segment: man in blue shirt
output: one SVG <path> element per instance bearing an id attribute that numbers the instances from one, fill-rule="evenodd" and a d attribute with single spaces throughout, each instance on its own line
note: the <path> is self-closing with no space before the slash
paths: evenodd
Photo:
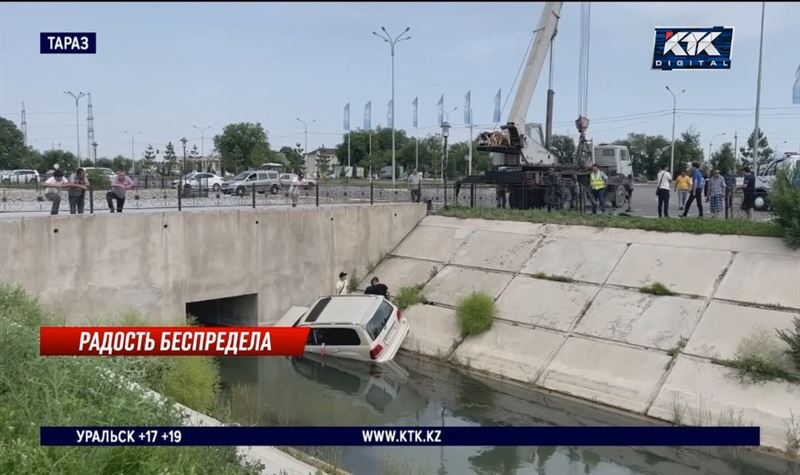
<path id="1" fill-rule="evenodd" d="M 681 217 L 686 217 L 691 206 L 692 202 L 696 200 L 699 213 L 699 217 L 703 217 L 702 197 L 705 181 L 705 179 L 700 169 L 699 163 L 693 161 L 692 166 L 692 187 L 688 201 L 686 203 L 684 211 Z"/>

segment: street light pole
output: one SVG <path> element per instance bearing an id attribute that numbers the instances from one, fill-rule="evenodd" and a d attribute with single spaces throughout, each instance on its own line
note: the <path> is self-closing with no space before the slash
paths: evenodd
<path id="1" fill-rule="evenodd" d="M 76 153 L 77 164 L 79 168 L 81 164 L 80 155 L 80 143 L 79 120 L 79 99 L 87 95 L 86 93 L 80 92 L 76 95 L 70 91 L 64 91 L 64 94 L 68 95 L 74 98 L 75 102 L 76 110 L 76 131 L 77 143 Z"/>
<path id="2" fill-rule="evenodd" d="M 304 125 L 304 136 L 305 140 L 304 147 L 304 164 L 305 162 L 305 158 L 308 154 L 308 144 L 307 140 L 308 134 L 308 124 L 303 120 L 298 117 L 295 119 L 300 122 Z M 319 174 L 319 177 L 321 177 L 321 173 L 319 171 L 319 163 L 315 164 L 315 165 Z M 315 119 L 311 121 L 312 125 L 315 121 Z"/>
<path id="3" fill-rule="evenodd" d="M 390 49 L 392 66 L 392 121 L 391 125 L 392 131 L 392 182 L 394 186 L 396 182 L 396 157 L 395 134 L 395 110 L 394 112 L 395 104 L 395 47 L 398 42 L 411 39 L 411 36 L 403 36 L 411 29 L 408 27 L 393 39 L 384 26 L 380 26 L 383 34 L 379 34 L 375 31 L 371 32 L 376 36 L 382 39 L 390 45 Z"/>
<path id="4" fill-rule="evenodd" d="M 211 127 L 212 126 L 203 127 L 199 127 L 193 124 L 193 128 L 200 130 L 201 134 L 201 163 L 202 165 L 202 160 L 205 158 L 204 153 L 204 131 L 210 129 Z"/>
<path id="5" fill-rule="evenodd" d="M 180 139 L 181 143 L 182 141 L 183 151 L 183 169 L 182 171 L 184 176 L 186 173 L 186 145 L 188 141 L 185 136 Z M 184 184 L 185 183 L 181 183 L 179 186 L 182 188 Z"/>
<path id="6" fill-rule="evenodd" d="M 93 148 L 93 162 L 96 167 L 97 156 L 96 151 L 98 145 L 96 141 L 95 141 L 91 144 Z"/>
<path id="7" fill-rule="evenodd" d="M 712 137 L 709 143 L 709 150 L 708 159 L 711 160 L 712 151 L 712 147 L 713 141 L 716 137 L 725 136 L 726 134 L 727 133 L 723 132 Z"/>
<path id="8" fill-rule="evenodd" d="M 760 101 L 762 66 L 763 40 L 765 7 L 765 2 L 762 3 L 760 39 L 759 52 L 758 68 L 757 83 L 757 91 L 755 115 L 754 148 L 752 158 L 753 156 L 752 170 L 754 174 L 753 181 L 754 179 L 757 188 L 758 185 L 757 179 L 758 175 L 758 158 L 760 135 L 759 125 L 760 107 Z"/>
<path id="9" fill-rule="evenodd" d="M 141 130 L 135 133 L 136 134 L 125 131 L 122 132 L 131 137 L 131 156 L 133 171 L 134 176 L 136 171 L 135 166 L 135 156 L 134 137 L 140 134 L 141 134 Z"/>
<path id="10" fill-rule="evenodd" d="M 675 172 L 674 167 L 674 155 L 675 133 L 676 107 L 677 97 L 684 93 L 685 89 L 676 95 L 667 85 L 666 88 L 669 91 L 673 98 L 673 103 L 672 126 L 672 139 L 671 150 L 670 173 L 673 177 Z"/>
<path id="11" fill-rule="evenodd" d="M 444 142 L 443 161 L 443 176 L 444 198 L 444 206 L 447 207 L 447 183 L 446 179 L 447 169 L 448 147 L 447 145 L 450 127 L 449 123 L 445 121 L 442 125 L 442 134 Z"/>

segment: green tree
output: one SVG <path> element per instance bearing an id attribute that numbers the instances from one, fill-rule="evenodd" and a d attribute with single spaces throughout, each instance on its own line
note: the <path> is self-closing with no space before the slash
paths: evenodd
<path id="1" fill-rule="evenodd" d="M 189 153 L 189 159 L 195 171 L 202 172 L 202 165 L 200 162 L 200 154 L 196 144 L 195 143 Z"/>
<path id="2" fill-rule="evenodd" d="M 575 141 L 571 136 L 554 134 L 552 137 L 552 143 L 550 149 L 552 153 L 557 156 L 560 164 L 571 164 L 575 163 L 576 145 Z"/>
<path id="3" fill-rule="evenodd" d="M 149 146 L 145 149 L 144 160 L 144 167 L 149 170 L 155 169 L 155 160 L 156 156 L 155 151 L 152 145 L 147 145 Z"/>
<path id="4" fill-rule="evenodd" d="M 221 156 L 223 169 L 237 171 L 262 164 L 272 156 L 266 132 L 260 123 L 236 123 L 225 125 L 222 134 L 214 136 L 214 144 Z"/>
<path id="5" fill-rule="evenodd" d="M 65 172 L 73 170 L 77 168 L 77 158 L 70 152 L 62 150 L 50 150 L 42 153 L 38 156 L 34 166 L 40 173 L 44 173 L 50 170 L 54 169 L 54 165 L 58 164 L 60 169 Z"/>
<path id="6" fill-rule="evenodd" d="M 758 157 L 757 164 L 760 170 L 761 166 L 769 163 L 773 154 L 773 150 L 769 146 L 768 140 L 762 129 L 759 129 L 758 133 L 759 137 L 758 144 Z M 749 135 L 746 148 L 740 146 L 740 152 L 742 155 L 742 161 L 745 166 L 752 166 L 753 162 L 754 149 L 756 144 L 755 139 L 755 131 Z"/>
<path id="7" fill-rule="evenodd" d="M 106 168 L 113 169 L 113 161 L 106 157 L 101 158 L 97 159 L 97 162 L 95 166 L 99 168 Z"/>
<path id="8" fill-rule="evenodd" d="M 11 120 L 0 117 L 0 169 L 13 169 L 24 168 L 30 153 L 30 149 L 24 145 L 24 135 Z"/>
<path id="9" fill-rule="evenodd" d="M 166 146 L 164 151 L 165 169 L 163 170 L 164 174 L 169 174 L 173 172 L 176 168 L 177 156 L 175 152 L 174 146 L 170 140 Z"/>
<path id="10" fill-rule="evenodd" d="M 632 166 L 634 174 L 644 174 L 649 178 L 654 178 L 663 163 L 669 163 L 669 157 L 670 143 L 667 139 L 660 135 L 656 136 L 649 136 L 645 134 L 637 133 L 630 133 L 626 139 L 615 141 L 614 144 L 627 146 L 632 160 Z M 667 155 L 667 161 L 663 162 L 663 156 L 665 152 Z"/>
<path id="11" fill-rule="evenodd" d="M 713 153 L 711 159 L 711 163 L 714 168 L 719 169 L 721 174 L 731 173 L 735 171 L 736 161 L 733 148 L 731 142 L 726 142 L 720 147 L 719 151 Z"/>
<path id="12" fill-rule="evenodd" d="M 298 142 L 294 148 L 287 146 L 282 147 L 278 152 L 283 155 L 287 169 L 292 172 L 297 172 L 305 169 L 304 151 Z"/>
<path id="13" fill-rule="evenodd" d="M 692 162 L 703 163 L 705 155 L 700 140 L 700 134 L 695 129 L 691 128 L 681 133 L 680 138 L 675 140 L 675 168 L 676 172 L 687 169 Z M 670 163 L 670 150 L 668 147 L 663 153 L 658 165 Z"/>
<path id="14" fill-rule="evenodd" d="M 128 158 L 121 155 L 118 155 L 112 159 L 112 170 L 116 171 L 121 169 L 130 172 L 132 169 L 132 161 Z"/>

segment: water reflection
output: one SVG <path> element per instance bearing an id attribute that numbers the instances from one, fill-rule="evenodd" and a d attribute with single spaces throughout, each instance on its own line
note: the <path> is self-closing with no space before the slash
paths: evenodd
<path id="1" fill-rule="evenodd" d="M 489 381 L 422 360 L 400 355 L 393 364 L 379 366 L 370 363 L 332 358 L 321 359 L 314 355 L 300 358 L 230 358 L 221 360 L 223 382 L 233 418 L 242 423 L 257 424 L 391 426 L 576 425 L 633 425 L 654 424 L 633 418 L 623 413 L 603 411 L 583 403 L 554 396 L 529 388 Z M 499 447 L 346 447 L 339 449 L 338 463 L 355 475 L 389 473 L 511 475 L 536 474 L 681 474 L 757 474 L 768 473 L 800 475 L 798 465 L 750 452 L 719 449 L 571 447 Z"/>

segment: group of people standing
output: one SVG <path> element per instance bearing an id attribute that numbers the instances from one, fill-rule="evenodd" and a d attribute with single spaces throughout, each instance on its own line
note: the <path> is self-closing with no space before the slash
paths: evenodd
<path id="1" fill-rule="evenodd" d="M 699 217 L 703 218 L 703 194 L 709 204 L 710 211 L 715 219 L 724 211 L 726 205 L 731 209 L 733 192 L 736 187 L 735 177 L 731 174 L 722 176 L 719 169 L 713 169 L 709 175 L 704 174 L 698 162 L 693 162 L 689 171 L 682 171 L 679 176 L 674 179 L 668 169 L 668 165 L 664 164 L 657 176 L 656 195 L 658 199 L 658 215 L 665 218 L 669 218 L 669 208 L 670 194 L 673 187 L 678 195 L 678 209 L 683 212 L 678 217 L 686 217 L 691 209 L 692 204 L 696 202 Z M 749 168 L 744 168 L 744 200 L 741 208 L 746 211 L 748 219 L 752 219 L 752 210 L 754 206 L 755 188 L 755 178 Z"/>
<path id="2" fill-rule="evenodd" d="M 62 196 L 62 190 L 66 189 L 70 208 L 70 214 L 84 214 L 86 192 L 90 189 L 91 184 L 83 168 L 78 168 L 69 179 L 65 177 L 63 171 L 59 169 L 55 169 L 52 176 L 44 182 L 45 188 L 44 198 L 52 203 L 50 215 L 58 215 Z M 109 179 L 110 189 L 105 195 L 110 212 L 122 212 L 124 205 L 127 191 L 135 186 L 135 182 L 128 176 L 124 170 L 119 170 L 114 177 Z"/>
<path id="3" fill-rule="evenodd" d="M 382 295 L 386 300 L 390 298 L 388 287 L 384 284 L 380 282 L 378 277 L 373 277 L 370 282 L 370 286 L 366 287 L 364 294 L 371 295 Z M 350 282 L 348 278 L 348 274 L 344 272 L 340 272 L 338 280 L 336 284 L 336 295 L 348 295 L 350 292 Z"/>

